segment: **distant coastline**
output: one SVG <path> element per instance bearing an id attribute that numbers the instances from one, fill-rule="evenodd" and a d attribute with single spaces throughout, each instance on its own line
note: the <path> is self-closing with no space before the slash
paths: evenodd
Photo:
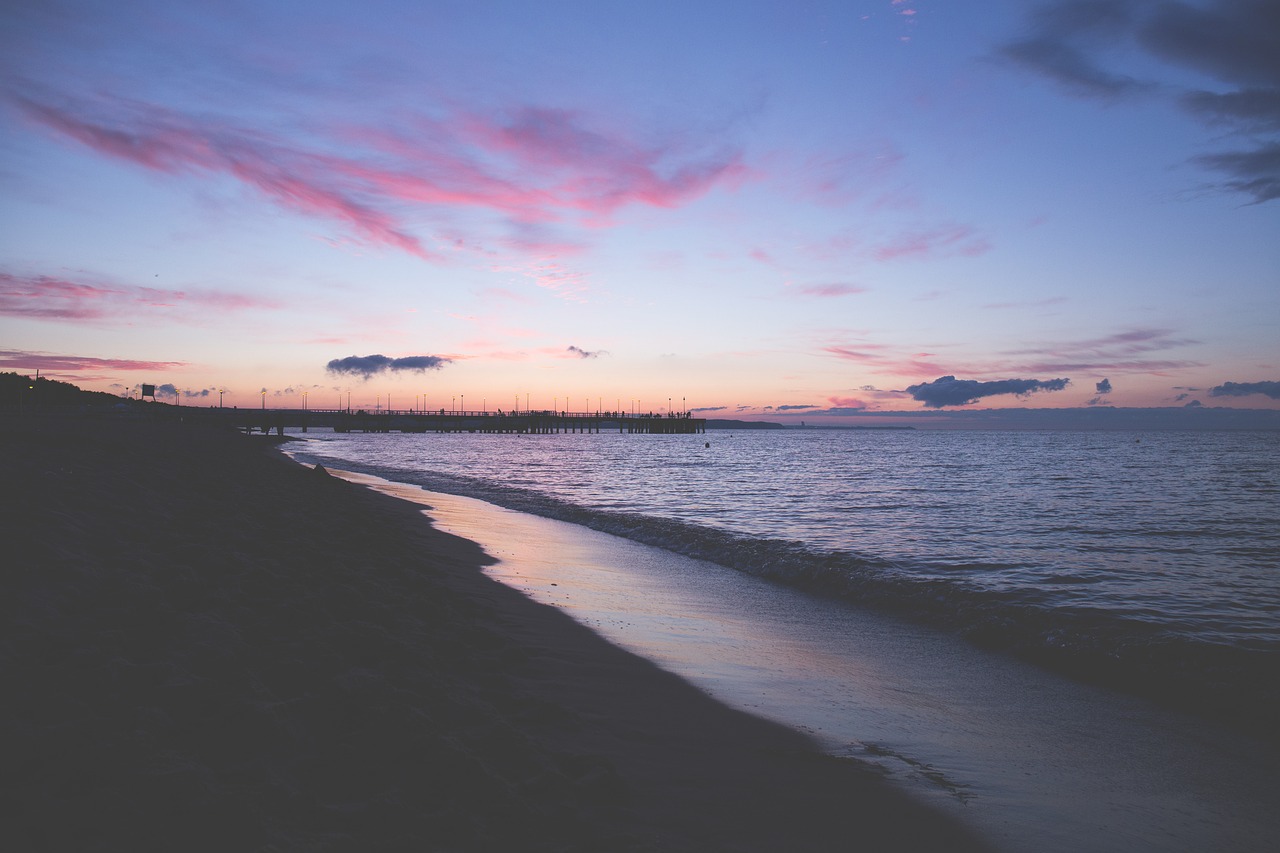
<path id="1" fill-rule="evenodd" d="M 937 409 L 910 411 L 832 411 L 822 410 L 768 415 L 786 421 L 706 418 L 707 430 L 782 430 L 787 429 L 894 430 L 1271 430 L 1280 431 L 1280 409 L 1235 408 L 1200 406 L 1135 408 L 1098 406 L 1073 408 Z M 109 393 L 84 390 L 65 382 L 7 372 L 0 373 L 0 411 L 12 412 L 69 410 L 111 414 L 134 414 L 215 408 L 210 405 L 176 406 L 166 402 L 123 398 Z M 715 409 L 693 410 L 694 415 L 709 413 Z"/>
<path id="2" fill-rule="evenodd" d="M 794 429 L 837 429 L 1008 430 L 1280 430 L 1280 410 L 1212 407 L 1121 408 L 1101 406 L 1085 408 L 944 409 L 920 411 L 866 411 L 834 415 L 820 411 L 788 415 L 786 422 L 707 420 L 708 429 Z"/>

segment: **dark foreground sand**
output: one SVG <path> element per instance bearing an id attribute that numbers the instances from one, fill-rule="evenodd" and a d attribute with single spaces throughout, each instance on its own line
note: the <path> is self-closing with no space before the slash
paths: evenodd
<path id="1" fill-rule="evenodd" d="M 685 683 L 480 574 L 485 557 L 475 544 L 435 531 L 412 506 L 288 462 L 265 439 L 182 424 L 0 416 L 3 473 L 0 674 L 4 819 L 0 847 L 10 850 L 697 850 L 976 850 L 963 830 L 900 795 L 858 764 L 822 756 L 801 735 L 723 707 Z"/>

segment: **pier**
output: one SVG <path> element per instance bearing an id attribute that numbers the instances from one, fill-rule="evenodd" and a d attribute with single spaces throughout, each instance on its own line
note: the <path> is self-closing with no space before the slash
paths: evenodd
<path id="1" fill-rule="evenodd" d="M 283 434 L 285 429 L 329 428 L 342 433 L 459 433 L 557 434 L 614 432 L 645 435 L 706 433 L 706 420 L 683 413 L 668 415 L 637 415 L 615 412 L 581 412 L 538 410 L 520 412 L 387 410 L 235 409 L 220 408 L 210 409 L 187 408 L 200 417 L 230 424 L 243 431 Z"/>

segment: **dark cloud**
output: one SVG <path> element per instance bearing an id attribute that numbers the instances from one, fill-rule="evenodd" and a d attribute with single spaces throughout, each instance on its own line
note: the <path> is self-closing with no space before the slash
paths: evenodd
<path id="1" fill-rule="evenodd" d="M 1227 382 L 1209 389 L 1209 395 L 1216 397 L 1231 397 L 1248 396 L 1256 394 L 1261 394 L 1273 399 L 1280 399 L 1280 381 L 1261 381 L 1243 383 Z"/>
<path id="2" fill-rule="evenodd" d="M 714 406 L 710 407 L 695 407 L 690 410 L 694 412 L 710 412 L 726 410 L 729 407 L 723 406 Z"/>
<path id="3" fill-rule="evenodd" d="M 959 380 L 954 376 L 944 376 L 934 381 L 910 386 L 906 390 L 913 398 L 931 408 L 965 405 L 985 397 L 1010 394 L 1024 396 L 1040 391 L 1055 391 L 1064 389 L 1071 381 L 1065 377 L 1047 380 L 1021 379 L 1011 379 L 982 382 L 974 380 Z"/>
<path id="4" fill-rule="evenodd" d="M 1219 188 L 1243 194 L 1258 204 L 1280 198 L 1280 141 L 1258 137 L 1280 129 L 1280 4 L 1272 0 L 1214 0 L 1200 5 L 1146 0 L 1058 0 L 1042 5 L 1032 13 L 1028 35 L 999 47 L 997 54 L 1059 84 L 1074 94 L 1110 100 L 1136 94 L 1167 96 L 1172 91 L 1186 113 L 1210 125 L 1226 125 L 1249 141 L 1245 149 L 1200 156 L 1193 163 L 1226 176 Z M 1102 59 L 1123 41 L 1183 72 L 1193 70 L 1213 79 L 1227 91 L 1188 90 L 1158 81 L 1136 79 L 1108 68 Z"/>
<path id="5" fill-rule="evenodd" d="M 351 356 L 344 358 L 331 360 L 326 366 L 327 371 L 334 374 L 358 375 L 366 379 L 376 374 L 388 371 L 410 371 L 423 372 L 427 370 L 438 370 L 451 363 L 450 359 L 437 356 L 413 356 L 394 359 L 380 354 L 364 356 Z"/>
<path id="6" fill-rule="evenodd" d="M 1280 86 L 1280 5 L 1272 0 L 1218 0 L 1199 6 L 1181 2 L 1164 2 L 1154 5 L 1152 14 L 1145 18 L 1138 32 L 1138 39 L 1150 52 L 1172 64 L 1190 67 L 1223 81 L 1238 85 Z"/>
<path id="7" fill-rule="evenodd" d="M 1202 407 L 1202 403 L 1198 400 L 1193 399 L 1185 404 L 1184 408 L 1197 408 Z"/>
<path id="8" fill-rule="evenodd" d="M 1087 405 L 1091 406 L 1095 406 L 1103 404 L 1103 397 L 1112 391 L 1112 386 L 1108 378 L 1104 378 L 1095 385 L 1097 396 L 1088 401 Z"/>
<path id="9" fill-rule="evenodd" d="M 1210 169 L 1224 173 L 1229 177 L 1222 186 L 1254 197 L 1254 203 L 1260 203 L 1280 198 L 1280 141 L 1251 151 L 1229 152 L 1206 155 L 1195 158 L 1196 162 Z"/>
<path id="10" fill-rule="evenodd" d="M 1238 124 L 1244 129 L 1266 130 L 1280 127 L 1280 89 L 1250 89 L 1226 93 L 1218 93 L 1206 91 L 1193 91 L 1182 96 L 1180 102 L 1185 109 L 1207 123 L 1223 123 Z"/>
<path id="11" fill-rule="evenodd" d="M 777 407 L 777 411 L 804 410 L 818 408 L 814 405 L 781 405 Z"/>
<path id="12" fill-rule="evenodd" d="M 566 351 L 584 359 L 592 359 L 597 358 L 602 355 L 606 355 L 606 351 L 587 351 L 576 346 L 570 345 Z"/>
<path id="13" fill-rule="evenodd" d="M 163 397 L 178 397 L 178 390 L 172 383 L 167 383 L 156 386 L 156 395 Z"/>
<path id="14" fill-rule="evenodd" d="M 1124 2 L 1096 2 L 1092 0 L 1068 0 L 1042 5 L 1031 14 L 1031 29 L 1027 37 L 1003 45 L 998 51 L 1000 55 L 1050 79 L 1078 95 L 1112 98 L 1149 88 L 1149 84 L 1106 70 L 1092 56 L 1093 52 L 1133 26 L 1132 4 Z"/>

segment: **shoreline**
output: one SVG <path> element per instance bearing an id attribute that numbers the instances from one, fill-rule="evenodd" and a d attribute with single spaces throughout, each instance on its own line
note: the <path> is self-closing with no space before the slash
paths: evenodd
<path id="1" fill-rule="evenodd" d="M 558 608 L 616 644 L 686 679 L 719 701 L 816 737 L 826 753 L 874 764 L 890 781 L 961 821 L 1001 850 L 1102 851 L 1269 850 L 1277 829 L 1273 758 L 1263 744 L 1191 716 L 1053 674 L 1026 662 L 975 648 L 950 634 L 743 575 L 736 571 L 581 527 L 415 486 L 333 468 L 330 473 L 421 506 L 437 527 L 478 543 L 499 560 L 484 571 L 535 600 Z"/>
<path id="2" fill-rule="evenodd" d="M 187 424 L 60 419 L 11 419 L 0 424 L 10 465 L 4 515 L 12 552 L 32 555 L 5 576 L 4 605 L 12 639 L 4 646 L 9 750 L 6 796 L 22 819 L 7 830 L 26 846 L 147 849 L 177 843 L 186 848 L 666 850 L 983 849 L 966 829 L 898 792 L 860 763 L 829 758 L 806 736 L 719 704 L 685 682 L 481 573 L 487 558 L 475 544 L 434 529 L 414 507 L 303 467 L 271 449 L 272 441 Z"/>
<path id="3" fill-rule="evenodd" d="M 658 514 L 650 516 L 567 502 L 521 485 L 505 485 L 490 471 L 476 479 L 447 472 L 402 470 L 354 460 L 348 463 L 356 472 L 408 481 L 419 487 L 483 500 L 509 509 L 572 523 L 686 556 L 708 559 L 746 575 L 952 633 L 974 648 L 1014 658 L 1074 681 L 1151 702 L 1173 712 L 1192 714 L 1210 725 L 1249 735 L 1274 749 L 1280 742 L 1273 720 L 1280 711 L 1280 661 L 1272 650 L 1246 645 L 1223 644 L 1203 635 L 1181 635 L 1166 622 L 1148 622 L 1118 609 L 1043 606 L 945 580 L 931 583 L 884 570 L 893 559 L 880 555 L 881 568 L 866 572 L 859 563 L 863 555 L 850 553 L 831 554 L 780 538 L 742 536 L 721 525 L 704 525 Z M 288 454 L 308 463 L 349 465 L 312 449 L 324 444 L 302 435 Z"/>

